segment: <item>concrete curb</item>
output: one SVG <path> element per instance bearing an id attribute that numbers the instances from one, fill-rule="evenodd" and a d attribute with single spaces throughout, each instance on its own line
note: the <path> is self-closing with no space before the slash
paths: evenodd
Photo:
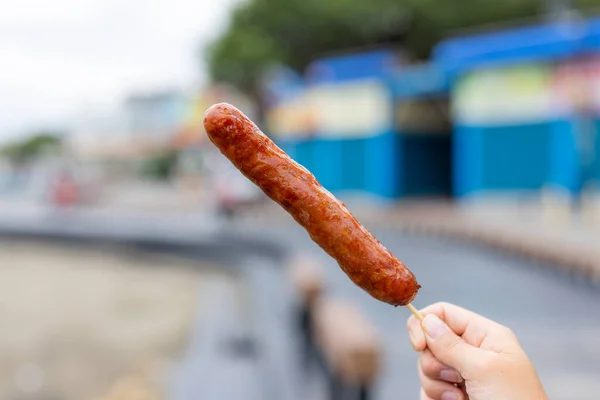
<path id="1" fill-rule="evenodd" d="M 169 227 L 165 224 L 143 225 L 134 228 L 126 221 L 111 221 L 109 229 L 104 224 L 92 222 L 77 218 L 69 218 L 60 224 L 53 223 L 25 224 L 21 226 L 0 223 L 0 237 L 5 240 L 24 239 L 51 241 L 64 245 L 113 246 L 117 248 L 142 250 L 146 252 L 173 253 L 194 259 L 214 261 L 226 266 L 239 265 L 247 256 L 255 256 L 281 261 L 286 255 L 286 250 L 281 244 L 262 238 L 258 238 L 222 224 L 212 224 L 209 228 L 195 229 L 189 226 L 173 224 Z"/>
<path id="2" fill-rule="evenodd" d="M 514 228 L 511 232 L 472 223 L 459 223 L 455 221 L 441 220 L 435 221 L 415 218 L 411 220 L 397 221 L 393 227 L 409 234 L 419 234 L 429 236 L 447 237 L 482 246 L 501 252 L 509 253 L 539 262 L 545 267 L 554 268 L 559 268 L 573 278 L 581 278 L 593 286 L 600 286 L 600 251 L 581 244 L 571 243 L 560 240 L 550 240 L 523 233 Z"/>
<path id="3" fill-rule="evenodd" d="M 505 229 L 487 224 L 457 211 L 454 207 L 446 205 L 417 205 L 379 210 L 358 207 L 350 211 L 366 226 L 397 230 L 410 235 L 420 235 L 444 237 L 486 247 L 499 252 L 508 253 L 534 261 L 545 267 L 563 272 L 575 279 L 581 279 L 593 286 L 600 287 L 600 239 L 597 250 L 581 243 L 574 243 L 560 237 L 550 238 L 521 231 L 518 226 Z M 279 207 L 272 205 L 249 217 L 249 221 L 259 221 L 264 224 L 276 222 L 295 224 Z"/>

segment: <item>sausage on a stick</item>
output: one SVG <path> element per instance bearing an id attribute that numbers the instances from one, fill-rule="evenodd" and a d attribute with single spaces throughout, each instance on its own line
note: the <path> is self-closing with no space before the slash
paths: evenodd
<path id="1" fill-rule="evenodd" d="M 377 299 L 395 306 L 410 304 L 420 287 L 411 271 L 401 262 L 352 216 L 344 204 L 324 188 L 308 170 L 293 160 L 260 131 L 254 123 L 235 107 L 225 103 L 212 105 L 206 112 L 204 118 L 204 127 L 210 139 L 220 150 L 245 176 L 262 189 L 265 194 L 284 208 L 308 233 L 319 246 L 338 262 L 341 268 L 353 282 Z"/>

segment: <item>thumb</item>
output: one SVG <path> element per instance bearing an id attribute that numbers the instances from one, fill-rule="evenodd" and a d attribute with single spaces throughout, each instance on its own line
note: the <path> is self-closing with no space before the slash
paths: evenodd
<path id="1" fill-rule="evenodd" d="M 443 363 L 455 369 L 464 376 L 464 372 L 469 372 L 478 359 L 482 356 L 481 350 L 465 342 L 461 337 L 457 335 L 438 317 L 434 314 L 427 314 L 421 323 L 426 334 L 427 346 L 436 358 Z"/>

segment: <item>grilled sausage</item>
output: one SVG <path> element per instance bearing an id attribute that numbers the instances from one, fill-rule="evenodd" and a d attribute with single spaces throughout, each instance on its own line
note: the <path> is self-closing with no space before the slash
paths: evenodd
<path id="1" fill-rule="evenodd" d="M 251 120 L 233 106 L 224 103 L 211 106 L 206 112 L 204 118 L 204 127 L 210 139 L 220 150 L 245 176 L 262 189 L 265 194 L 284 208 L 308 233 L 314 242 L 336 260 L 341 268 L 353 282 L 377 299 L 395 306 L 408 304 L 412 301 L 420 287 L 412 273 L 400 261 L 354 218 L 343 203 L 326 190 L 308 170 L 294 161 L 268 138 Z"/>

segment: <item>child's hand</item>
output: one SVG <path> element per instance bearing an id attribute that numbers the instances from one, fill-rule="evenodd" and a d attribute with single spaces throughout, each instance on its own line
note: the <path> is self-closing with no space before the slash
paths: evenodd
<path id="1" fill-rule="evenodd" d="M 421 323 L 412 315 L 407 322 L 410 341 L 414 349 L 420 353 L 418 369 L 421 381 L 421 400 L 548 400 L 544 390 L 533 366 L 524 352 L 514 334 L 506 327 L 457 306 L 445 303 L 437 303 L 420 311 L 426 316 Z"/>

